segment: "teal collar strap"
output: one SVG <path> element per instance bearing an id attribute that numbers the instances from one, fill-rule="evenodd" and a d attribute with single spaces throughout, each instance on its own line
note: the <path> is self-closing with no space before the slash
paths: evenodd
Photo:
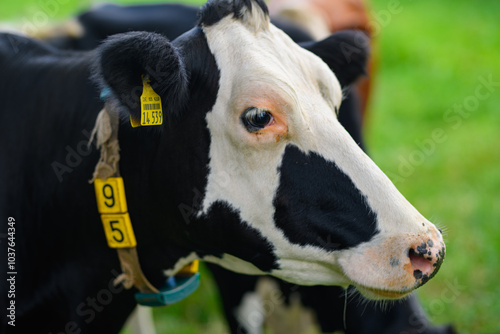
<path id="1" fill-rule="evenodd" d="M 160 289 L 158 293 L 136 293 L 135 298 L 138 304 L 145 306 L 163 306 L 172 304 L 182 300 L 194 292 L 198 288 L 200 281 L 200 273 L 196 272 L 193 276 L 183 277 L 172 276 L 167 279 L 164 287 Z"/>

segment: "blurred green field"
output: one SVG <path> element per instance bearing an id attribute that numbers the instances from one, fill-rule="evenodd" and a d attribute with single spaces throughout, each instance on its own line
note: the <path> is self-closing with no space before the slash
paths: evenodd
<path id="1" fill-rule="evenodd" d="M 435 323 L 454 323 L 461 333 L 500 333 L 500 260 L 500 148 L 500 109 L 500 2 L 496 0 L 469 1 L 465 0 L 420 1 L 402 0 L 371 0 L 376 31 L 378 67 L 366 130 L 367 144 L 371 156 L 416 208 L 446 231 L 447 257 L 438 275 L 418 292 L 426 311 Z M 200 290 L 193 296 L 178 305 L 155 310 L 158 333 L 224 333 L 226 330 L 213 284 L 205 273 Z M 0 19 L 4 22 L 48 24 L 47 19 L 51 21 L 62 19 L 92 5 L 94 1 L 59 0 L 57 8 L 47 5 L 56 2 L 19 0 L 0 2 Z M 121 0 L 115 2 L 130 3 L 137 1 Z M 192 0 L 192 4 L 203 2 Z"/>
<path id="2" fill-rule="evenodd" d="M 419 291 L 424 307 L 436 323 L 454 322 L 463 333 L 500 333 L 500 286 L 497 281 L 500 271 L 500 151 L 496 145 L 500 142 L 500 27 L 499 23 L 500 1 L 451 1 L 425 2 L 401 1 L 401 13 L 393 15 L 379 37 L 379 50 L 380 64 L 367 134 L 367 140 L 372 158 L 395 182 L 404 195 L 426 216 L 446 229 L 447 259 L 435 279 Z M 386 10 L 387 1 L 375 1 L 375 10 Z M 495 84 L 487 87 L 482 83 L 491 79 Z M 432 133 L 442 133 L 438 141 Z"/>

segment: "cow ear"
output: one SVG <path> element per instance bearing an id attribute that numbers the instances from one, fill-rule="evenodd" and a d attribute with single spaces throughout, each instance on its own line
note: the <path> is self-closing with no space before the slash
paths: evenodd
<path id="1" fill-rule="evenodd" d="M 143 78 L 149 78 L 151 86 L 156 93 L 161 97 L 163 111 L 178 111 L 187 95 L 187 77 L 185 67 L 180 55 L 166 37 L 155 33 L 135 32 L 122 34 L 114 35 L 105 40 L 97 50 L 97 58 L 94 63 L 93 78 L 99 85 L 101 89 L 109 88 L 111 92 L 111 98 L 117 100 L 120 106 L 135 119 L 140 119 L 140 97 L 143 91 Z"/>
<path id="2" fill-rule="evenodd" d="M 338 32 L 323 40 L 316 42 L 301 43 L 300 45 L 320 57 L 331 69 L 343 87 L 352 83 L 360 76 L 366 74 L 365 70 L 369 53 L 369 47 L 370 39 L 364 32 L 353 30 L 346 30 Z"/>

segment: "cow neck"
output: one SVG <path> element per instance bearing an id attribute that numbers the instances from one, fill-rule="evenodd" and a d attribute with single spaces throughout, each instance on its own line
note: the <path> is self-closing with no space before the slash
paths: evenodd
<path id="1" fill-rule="evenodd" d="M 126 215 L 126 228 L 120 231 L 121 239 L 125 241 L 125 246 L 113 244 L 112 237 L 105 228 L 105 232 L 109 247 L 116 249 L 121 266 L 122 272 L 114 281 L 115 285 L 122 284 L 127 290 L 135 286 L 141 293 L 136 293 L 135 298 L 139 304 L 147 306 L 162 306 L 174 303 L 183 299 L 192 293 L 199 285 L 198 261 L 196 260 L 185 266 L 174 276 L 167 278 L 166 285 L 159 290 L 153 286 L 145 276 L 141 268 L 136 247 L 136 242 L 127 208 L 123 183 L 119 169 L 119 161 L 120 157 L 118 136 L 119 122 L 118 112 L 107 99 L 110 94 L 110 89 L 104 89 L 100 98 L 106 102 L 98 115 L 95 126 L 90 137 L 89 146 L 95 137 L 100 153 L 100 158 L 94 170 L 93 177 L 90 183 L 96 184 L 96 197 L 103 224 L 106 225 L 107 214 L 101 210 L 98 194 L 98 184 L 111 180 L 119 180 L 121 185 L 116 188 L 117 193 L 122 193 L 116 195 L 116 201 L 122 201 L 122 208 L 117 215 L 112 217 L 121 216 L 117 220 Z M 115 197 L 113 197 L 113 207 L 115 203 Z"/>

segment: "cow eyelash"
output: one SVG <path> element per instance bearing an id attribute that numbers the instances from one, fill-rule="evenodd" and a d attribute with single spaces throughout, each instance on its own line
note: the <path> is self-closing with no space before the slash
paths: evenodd
<path id="1" fill-rule="evenodd" d="M 271 124 L 274 119 L 271 113 L 267 110 L 254 107 L 250 107 L 245 110 L 240 117 L 242 123 L 248 132 L 252 133 L 262 129 Z"/>

